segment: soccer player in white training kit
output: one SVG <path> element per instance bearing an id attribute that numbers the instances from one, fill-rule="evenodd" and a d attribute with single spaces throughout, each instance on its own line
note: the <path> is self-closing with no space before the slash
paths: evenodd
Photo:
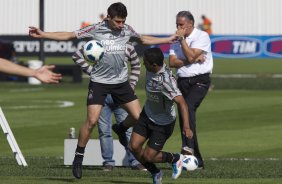
<path id="1" fill-rule="evenodd" d="M 158 48 L 151 48 L 144 51 L 143 61 L 147 71 L 146 76 L 146 101 L 143 109 L 137 122 L 134 126 L 132 135 L 129 144 L 129 148 L 135 156 L 151 174 L 153 179 L 153 184 L 160 184 L 161 182 L 163 173 L 158 169 L 154 163 L 171 163 L 173 172 L 172 177 L 173 179 L 177 179 L 181 173 L 182 169 L 182 159 L 183 155 L 162 151 L 164 145 L 173 132 L 176 119 L 176 114 L 174 105 L 174 101 L 177 104 L 182 116 L 182 124 L 183 130 L 182 134 L 188 139 L 192 138 L 193 134 L 189 126 L 189 118 L 188 109 L 184 99 L 180 91 L 177 87 L 177 84 L 171 70 L 167 68 L 163 61 L 164 57 L 162 51 Z M 143 145 L 147 140 L 147 145 L 143 149 Z"/>
<path id="2" fill-rule="evenodd" d="M 210 76 L 212 72 L 213 65 L 213 61 L 211 49 L 211 42 L 209 36 L 206 32 L 194 28 L 194 19 L 192 14 L 188 11 L 182 11 L 177 14 L 176 18 L 177 32 L 176 32 L 180 37 L 178 42 L 171 45 L 169 60 L 170 67 L 174 67 L 178 69 L 176 74 L 178 78 L 177 81 L 178 86 L 189 108 L 190 122 L 190 126 L 192 130 L 194 135 L 192 139 L 188 139 L 182 135 L 182 154 L 194 154 L 195 157 L 197 157 L 199 164 L 199 168 L 204 168 L 204 163 L 200 151 L 197 138 L 196 127 L 196 111 L 199 106 L 206 95 L 208 91 L 210 84 Z M 181 116 L 179 120 L 181 129 L 182 131 L 182 121 Z M 180 110 L 178 114 L 181 114 Z"/>
<path id="3" fill-rule="evenodd" d="M 141 110 L 140 104 L 135 94 L 128 81 L 128 76 L 127 67 L 125 59 L 125 45 L 133 36 L 143 44 L 152 44 L 171 43 L 176 39 L 176 35 L 160 38 L 142 35 L 137 34 L 130 25 L 124 24 L 127 16 L 127 9 L 121 2 L 110 4 L 108 11 L 107 19 L 99 23 L 87 27 L 74 32 L 44 32 L 35 27 L 30 27 L 30 35 L 36 38 L 45 38 L 59 40 L 67 40 L 75 38 L 83 38 L 88 37 L 100 41 L 105 46 L 105 53 L 101 61 L 94 66 L 91 72 L 91 78 L 89 86 L 89 91 L 87 99 L 87 119 L 80 129 L 76 154 L 73 163 L 73 175 L 77 178 L 82 178 L 82 165 L 83 157 L 86 145 L 91 135 L 93 129 L 96 125 L 99 118 L 106 94 L 111 94 L 115 103 L 123 106 L 129 114 L 123 125 L 127 127 L 133 124 L 139 117 Z M 122 137 L 126 138 L 125 133 Z"/>
<path id="4" fill-rule="evenodd" d="M 111 96 L 112 95 L 107 95 L 98 123 L 99 136 L 102 156 L 104 160 L 103 165 L 105 171 L 111 171 L 115 164 L 115 160 L 113 160 L 113 140 L 111 128 L 112 126 L 112 115 L 113 113 L 118 124 L 119 123 L 122 122 L 128 115 L 125 110 L 120 107 L 120 106 L 115 104 Z M 128 79 L 130 85 L 132 89 L 134 89 L 139 79 L 141 67 L 140 61 L 138 56 L 133 45 L 127 42 L 125 51 L 126 55 L 126 60 L 130 65 L 130 74 Z M 75 63 L 81 67 L 84 72 L 90 75 L 92 70 L 92 65 L 89 65 L 85 60 L 83 54 L 83 48 L 79 49 L 72 57 Z M 132 169 L 137 169 L 143 171 L 146 169 L 139 163 L 128 149 L 129 148 L 125 147 L 128 157 L 128 161 Z M 130 129 L 126 132 L 127 140 L 129 140 L 131 135 L 132 129 Z"/>

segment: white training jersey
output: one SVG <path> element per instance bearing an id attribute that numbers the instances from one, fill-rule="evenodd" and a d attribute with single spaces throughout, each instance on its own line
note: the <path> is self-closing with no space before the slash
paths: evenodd
<path id="1" fill-rule="evenodd" d="M 128 80 L 128 72 L 126 56 L 126 45 L 131 37 L 135 37 L 140 38 L 140 35 L 135 32 L 129 25 L 125 24 L 123 30 L 113 30 L 110 28 L 107 20 L 94 24 L 76 31 L 75 32 L 77 39 L 84 38 L 91 38 L 97 40 L 101 42 L 103 46 L 105 51 L 104 55 L 101 60 L 100 60 L 94 65 L 90 75 L 91 81 L 100 83 L 109 84 L 119 84 L 124 82 Z"/>
<path id="2" fill-rule="evenodd" d="M 172 71 L 164 65 L 160 71 L 156 73 L 146 71 L 146 94 L 147 98 L 144 107 L 145 112 L 148 117 L 152 121 L 156 124 L 161 125 L 166 125 L 174 122 L 176 118 L 176 113 L 173 99 L 177 96 L 182 95 L 179 89 L 178 89 L 176 80 L 172 73 Z"/>
<path id="3" fill-rule="evenodd" d="M 204 62 L 197 62 L 183 66 L 183 67 L 177 69 L 176 75 L 179 77 L 191 77 L 202 74 L 211 73 L 212 73 L 213 65 L 213 59 L 211 49 L 211 42 L 208 34 L 207 33 L 196 28 L 194 28 L 191 34 L 185 39 L 187 43 L 190 48 L 194 48 L 201 49 L 206 58 Z M 172 44 L 170 48 L 170 55 L 176 55 L 177 58 L 184 61 L 186 58 L 183 53 L 181 45 L 178 41 L 177 43 Z"/>

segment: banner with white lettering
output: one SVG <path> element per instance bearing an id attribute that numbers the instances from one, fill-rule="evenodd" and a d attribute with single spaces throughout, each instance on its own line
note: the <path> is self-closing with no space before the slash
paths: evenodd
<path id="1" fill-rule="evenodd" d="M 26 35 L 0 35 L 0 43 L 1 45 L 1 41 L 7 43 L 11 42 L 10 43 L 14 46 L 16 53 L 17 56 L 37 56 L 39 55 L 40 47 L 40 40 L 31 37 Z M 58 41 L 44 39 L 44 51 L 46 56 L 71 56 L 79 49 L 88 41 L 87 39 L 79 40 L 76 39 L 68 41 Z M 135 48 L 138 54 L 142 56 L 143 50 L 147 47 L 145 46 L 139 45 L 135 47 Z"/>
<path id="2" fill-rule="evenodd" d="M 40 48 L 40 43 L 39 39 L 35 39 L 29 36 L 21 35 L 10 35 L 8 36 L 0 36 L 0 40 L 4 40 L 6 42 L 10 41 L 9 42 L 13 43 L 16 53 L 17 56 L 36 56 L 39 54 Z M 71 56 L 77 49 L 82 47 L 82 45 L 86 43 L 86 40 L 78 40 L 64 41 L 44 40 L 44 51 L 47 57 L 48 56 Z"/>
<path id="3" fill-rule="evenodd" d="M 215 36 L 211 36 L 213 56 L 215 57 L 234 58 L 264 58 L 271 57 L 282 58 L 282 35 L 274 36 L 247 36 L 241 35 L 243 36 L 221 35 L 217 35 Z"/>
<path id="4" fill-rule="evenodd" d="M 211 35 L 211 47 L 214 57 L 231 58 L 282 58 L 282 35 L 270 36 L 256 36 L 234 35 Z M 2 41 L 9 42 L 13 43 L 17 56 L 38 56 L 40 47 L 39 46 L 39 39 L 35 39 L 27 35 L 0 35 L 0 42 Z M 64 41 L 44 40 L 44 51 L 47 56 L 70 56 L 84 44 L 85 44 L 87 40 L 79 40 L 75 39 L 70 41 Z M 163 44 L 159 45 L 154 45 L 149 47 L 160 47 L 166 57 L 168 57 L 169 53 L 170 44 Z M 141 45 L 140 44 L 135 46 L 135 48 L 139 56 L 142 56 L 143 52 L 149 46 Z M 168 35 L 153 35 L 156 36 L 163 37 Z"/>
<path id="5" fill-rule="evenodd" d="M 231 35 L 211 35 L 211 49 L 213 53 L 213 57 L 218 58 L 216 57 L 227 58 L 282 58 L 282 35 L 270 36 L 248 36 L 240 35 L 242 36 L 235 35 L 237 36 Z M 161 48 L 166 57 L 168 58 L 170 45 L 168 44 L 164 44 L 160 45 L 155 45 L 160 48 Z"/>

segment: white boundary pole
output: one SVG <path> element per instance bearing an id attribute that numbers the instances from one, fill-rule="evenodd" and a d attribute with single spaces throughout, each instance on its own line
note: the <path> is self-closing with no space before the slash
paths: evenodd
<path id="1" fill-rule="evenodd" d="M 23 155 L 17 143 L 13 134 L 7 121 L 1 108 L 0 106 L 0 121 L 1 127 L 6 137 L 14 155 L 17 161 L 18 165 L 27 166 L 27 164 Z"/>

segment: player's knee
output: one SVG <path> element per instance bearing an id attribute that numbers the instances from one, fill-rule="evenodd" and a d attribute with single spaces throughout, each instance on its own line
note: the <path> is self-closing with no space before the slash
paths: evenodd
<path id="1" fill-rule="evenodd" d="M 139 119 L 141 113 L 141 109 L 140 108 L 136 108 L 133 113 L 131 113 L 132 118 L 136 121 Z"/>
<path id="2" fill-rule="evenodd" d="M 140 113 L 136 113 L 132 115 L 132 118 L 136 121 L 139 119 L 141 111 Z"/>
<path id="3" fill-rule="evenodd" d="M 88 117 L 87 121 L 87 125 L 90 126 L 88 127 L 92 129 L 93 128 L 96 126 L 98 120 L 96 119 L 98 118 L 92 117 Z"/>
<path id="4" fill-rule="evenodd" d="M 131 141 L 130 141 L 128 145 L 128 148 L 135 156 L 136 152 L 137 154 L 140 149 L 139 146 L 138 146 Z"/>
<path id="5" fill-rule="evenodd" d="M 152 162 L 150 163 L 154 162 L 154 156 L 148 152 L 145 151 L 143 155 L 143 159 L 147 162 Z"/>

